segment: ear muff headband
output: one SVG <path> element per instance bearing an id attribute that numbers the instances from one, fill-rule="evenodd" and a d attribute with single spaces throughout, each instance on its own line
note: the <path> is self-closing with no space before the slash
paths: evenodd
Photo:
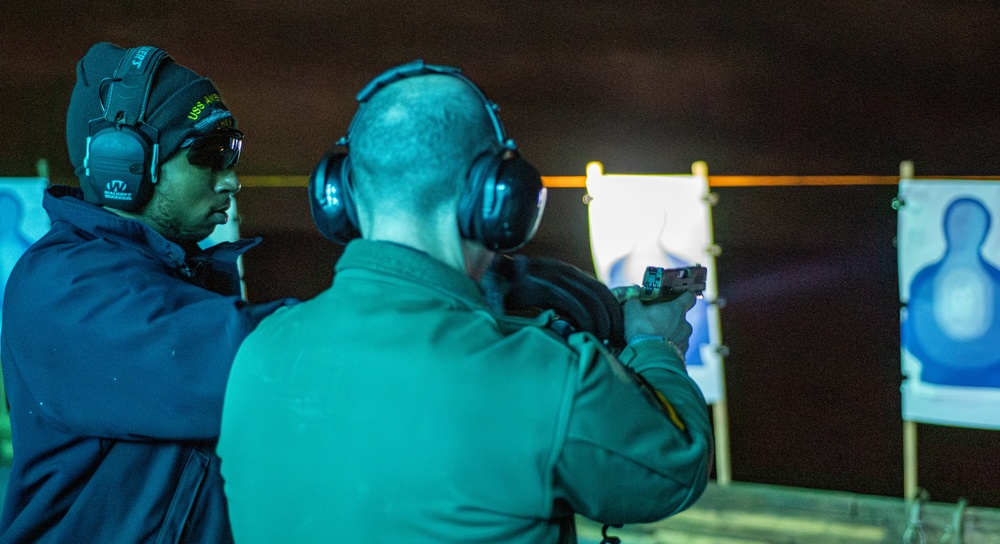
<path id="1" fill-rule="evenodd" d="M 497 140 L 504 148 L 513 151 L 517 150 L 513 140 L 508 139 L 498 115 L 499 108 L 496 103 L 488 99 L 476 85 L 461 73 L 461 68 L 441 65 L 430 65 L 419 59 L 409 63 L 398 66 L 383 73 L 368 83 L 355 97 L 362 108 L 371 97 L 383 88 L 394 82 L 411 77 L 433 74 L 449 75 L 463 82 L 472 90 L 485 106 L 495 132 Z M 337 142 L 337 146 L 348 146 L 350 136 L 360 116 L 356 114 L 349 126 L 347 134 Z"/>
<path id="2" fill-rule="evenodd" d="M 83 164 L 83 181 L 88 184 L 96 204 L 135 212 L 147 202 L 152 192 L 152 185 L 156 183 L 159 157 L 159 135 L 155 128 L 145 123 L 145 115 L 154 76 L 162 62 L 170 56 L 164 51 L 154 47 L 144 46 L 127 50 L 111 78 L 100 83 L 109 85 L 107 97 L 103 106 L 105 116 L 91 120 L 86 153 Z"/>
<path id="3" fill-rule="evenodd" d="M 520 156 L 513 140 L 508 138 L 498 115 L 498 106 L 487 98 L 478 87 L 455 67 L 425 64 L 421 59 L 388 70 L 371 81 L 358 93 L 359 111 L 352 120 L 346 135 L 336 143 L 346 151 L 331 153 L 322 159 L 310 178 L 310 206 L 315 223 L 322 234 L 332 241 L 343 244 L 360 235 L 351 192 L 349 148 L 351 134 L 368 100 L 385 86 L 408 77 L 432 74 L 448 75 L 465 83 L 482 101 L 493 127 L 500 149 L 479 156 L 470 168 L 466 190 L 459 198 L 458 223 L 462 236 L 479 242 L 491 250 L 503 252 L 514 251 L 528 242 L 536 230 L 545 204 L 545 192 L 539 173 Z"/>

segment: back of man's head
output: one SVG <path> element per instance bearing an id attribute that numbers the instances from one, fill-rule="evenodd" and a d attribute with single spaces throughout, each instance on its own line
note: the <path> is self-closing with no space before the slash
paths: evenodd
<path id="1" fill-rule="evenodd" d="M 499 145 L 483 102 L 465 83 L 451 76 L 433 74 L 404 79 L 391 84 L 374 95 L 360 113 L 351 135 L 352 180 L 357 200 L 362 207 L 384 216 L 391 214 L 404 214 L 414 217 L 427 217 L 445 208 L 453 211 L 458 197 L 465 185 L 470 166 L 478 155 Z"/>

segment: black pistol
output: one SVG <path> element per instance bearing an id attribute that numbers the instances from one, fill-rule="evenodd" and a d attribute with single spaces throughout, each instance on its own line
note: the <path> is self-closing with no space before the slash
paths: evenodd
<path id="1" fill-rule="evenodd" d="M 699 265 L 667 269 L 654 266 L 647 267 L 641 285 L 626 286 L 613 288 L 612 292 L 621 304 L 634 297 L 644 301 L 670 301 L 686 291 L 691 291 L 700 297 L 706 287 L 707 269 Z"/>

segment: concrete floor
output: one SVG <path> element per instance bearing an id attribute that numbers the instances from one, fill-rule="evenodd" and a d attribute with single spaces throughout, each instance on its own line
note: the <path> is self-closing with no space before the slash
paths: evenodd
<path id="1" fill-rule="evenodd" d="M 909 530 L 923 532 L 923 541 L 935 542 L 960 530 L 962 539 L 950 541 L 968 544 L 1000 544 L 1000 509 L 937 503 L 921 503 L 918 513 L 920 523 L 912 527 L 913 506 L 898 498 L 870 496 L 848 493 L 741 483 L 721 488 L 711 483 L 700 501 L 686 511 L 660 522 L 609 529 L 610 535 L 620 538 L 623 544 L 814 544 L 899 543 Z M 579 544 L 600 544 L 602 525 L 584 518 L 577 518 Z M 5 494 L 10 466 L 0 465 L 0 502 Z"/>

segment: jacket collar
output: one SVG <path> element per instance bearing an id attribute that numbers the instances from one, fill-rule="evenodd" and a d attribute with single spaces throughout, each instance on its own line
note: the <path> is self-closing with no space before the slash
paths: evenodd
<path id="1" fill-rule="evenodd" d="M 363 268 L 377 271 L 381 274 L 397 278 L 403 281 L 415 283 L 456 296 L 475 306 L 485 306 L 486 302 L 483 292 L 479 285 L 463 273 L 424 252 L 408 246 L 390 242 L 355 239 L 347 245 L 335 268 L 337 273 L 354 268 Z"/>
<path id="2" fill-rule="evenodd" d="M 204 260 L 212 258 L 235 261 L 236 257 L 260 242 L 260 238 L 240 240 L 234 243 L 223 243 L 203 251 L 196 245 L 186 248 L 167 239 L 143 222 L 123 217 L 97 206 L 84 201 L 82 191 L 74 187 L 54 185 L 46 189 L 43 199 L 43 206 L 54 225 L 58 221 L 65 221 L 78 229 L 89 233 L 97 237 L 127 241 L 149 255 L 163 260 L 168 266 L 184 271 L 189 267 L 185 260 L 190 256 Z"/>

